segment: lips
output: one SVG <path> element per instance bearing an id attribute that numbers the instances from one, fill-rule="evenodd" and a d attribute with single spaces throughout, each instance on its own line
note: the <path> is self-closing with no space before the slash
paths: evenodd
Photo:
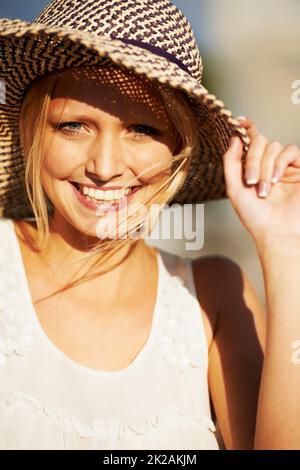
<path id="1" fill-rule="evenodd" d="M 103 191 L 110 190 L 121 190 L 125 188 L 125 186 L 121 187 L 113 187 L 115 186 L 107 187 L 101 187 L 103 188 L 94 185 L 81 183 L 76 182 L 72 181 L 68 181 L 77 188 L 79 191 L 81 186 L 85 186 L 89 188 L 94 188 L 95 190 L 99 189 Z M 129 186 L 125 189 L 131 188 L 132 190 L 139 187 L 141 186 Z"/>
<path id="2" fill-rule="evenodd" d="M 129 194 L 118 201 L 95 201 L 87 199 L 81 192 L 78 188 L 81 186 L 77 183 L 78 187 L 73 182 L 69 182 L 76 196 L 77 200 L 86 207 L 90 209 L 97 210 L 100 206 L 104 211 L 108 210 L 112 210 L 117 211 L 125 207 L 126 203 L 129 203 L 131 200 L 139 190 L 142 186 L 135 187 Z"/>

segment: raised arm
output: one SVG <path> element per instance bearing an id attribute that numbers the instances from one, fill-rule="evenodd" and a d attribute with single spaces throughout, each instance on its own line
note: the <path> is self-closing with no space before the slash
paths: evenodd
<path id="1" fill-rule="evenodd" d="M 224 156 L 224 167 L 228 194 L 235 209 L 241 220 L 255 241 L 259 258 L 261 262 L 264 278 L 267 308 L 267 331 L 264 360 L 259 394 L 254 449 L 300 449 L 300 149 L 293 145 L 284 147 L 277 142 L 268 142 L 266 138 L 259 134 L 253 122 L 245 120 L 245 126 L 251 139 L 251 143 L 246 160 L 246 171 L 252 169 L 252 180 L 246 185 L 242 163 L 242 146 L 238 138 L 234 138 L 230 147 Z M 266 182 L 264 194 L 259 197 L 257 181 Z M 271 187 L 271 179 L 277 167 L 279 171 L 276 183 Z"/>
<path id="2" fill-rule="evenodd" d="M 300 449 L 300 236 L 299 239 L 273 239 L 267 240 L 258 247 L 264 275 L 268 316 L 266 345 L 258 408 L 255 444 L 255 449 Z"/>

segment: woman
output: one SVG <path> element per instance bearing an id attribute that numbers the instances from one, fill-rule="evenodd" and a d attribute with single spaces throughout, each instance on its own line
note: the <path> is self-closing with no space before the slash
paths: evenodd
<path id="1" fill-rule="evenodd" d="M 94 1 L 53 1 L 31 25 L 17 20 L 0 20 L 0 35 L 3 52 L 0 77 L 7 85 L 7 102 L 1 107 L 3 175 L 2 179 L 0 341 L 2 376 L 0 392 L 0 447 L 6 449 L 218 449 L 219 445 L 210 407 L 210 398 L 226 449 L 283 448 L 299 446 L 299 427 L 296 423 L 298 376 L 290 360 L 291 343 L 298 328 L 296 282 L 298 245 L 296 213 L 299 149 L 268 142 L 249 119 L 234 120 L 229 110 L 201 86 L 201 58 L 184 15 L 168 2 Z M 218 257 L 204 257 L 192 262 L 147 246 L 143 238 L 151 229 L 165 203 L 199 202 L 224 196 L 223 160 L 228 195 L 241 220 L 255 240 L 265 277 L 268 314 L 268 325 L 266 341 L 264 313 L 245 273 L 233 261 Z M 256 183 L 262 180 L 268 184 L 277 166 L 280 171 L 270 193 L 257 194 Z M 243 156 L 250 180 L 244 183 Z M 286 257 L 290 252 L 293 256 L 287 274 Z"/>

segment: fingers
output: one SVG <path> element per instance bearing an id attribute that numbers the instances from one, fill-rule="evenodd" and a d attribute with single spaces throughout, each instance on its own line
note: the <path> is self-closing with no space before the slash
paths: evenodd
<path id="1" fill-rule="evenodd" d="M 247 117 L 241 116 L 237 118 L 239 121 L 242 127 L 244 127 L 247 131 L 247 133 L 251 140 L 252 139 L 253 139 L 259 135 L 259 132 L 254 122 L 254 121 Z"/>
<path id="2" fill-rule="evenodd" d="M 254 184 L 258 182 L 260 175 L 261 164 L 262 156 L 266 148 L 268 142 L 265 136 L 261 135 L 257 135 L 257 136 L 253 138 L 249 147 L 246 160 L 245 171 L 245 179 L 247 184 Z"/>
<path id="3" fill-rule="evenodd" d="M 270 192 L 272 184 L 276 184 L 281 180 L 289 165 L 293 165 L 294 168 L 298 166 L 298 180 L 296 177 L 296 181 L 300 182 L 300 149 L 295 145 L 288 145 L 284 147 L 283 145 L 276 141 L 268 141 L 264 136 L 260 135 L 251 142 L 246 158 L 246 167 L 245 178 L 248 185 L 258 184 L 258 195 L 261 197 L 266 197 Z M 251 179 L 248 175 L 253 176 Z"/>
<path id="4" fill-rule="evenodd" d="M 243 187 L 242 174 L 242 165 L 243 145 L 239 137 L 236 136 L 231 139 L 230 145 L 227 151 L 223 156 L 224 173 L 226 182 L 226 187 L 227 193 L 230 197 L 234 197 L 234 196 L 241 187 Z"/>
<path id="5" fill-rule="evenodd" d="M 276 184 L 281 181 L 296 182 L 300 183 L 300 149 L 295 145 L 290 145 L 284 146 L 276 141 L 269 141 L 264 135 L 260 134 L 255 124 L 250 118 L 240 117 L 238 119 L 242 126 L 247 130 L 247 134 L 250 138 L 250 143 L 245 162 L 245 183 L 250 186 L 258 184 L 258 197 L 266 197 L 269 193 L 273 184 Z M 229 148 L 223 157 L 224 171 L 226 182 L 226 187 L 229 197 L 235 198 L 240 190 L 245 188 L 242 176 L 242 162 L 243 146 L 241 140 L 237 137 L 232 137 Z"/>
<path id="6" fill-rule="evenodd" d="M 300 166 L 300 158 L 298 146 L 293 145 L 284 147 L 278 141 L 268 141 L 266 137 L 260 134 L 255 124 L 250 118 L 241 116 L 238 119 L 242 126 L 247 130 L 247 134 L 250 138 L 250 144 L 246 158 L 245 171 L 245 180 L 248 185 L 258 184 L 258 196 L 265 197 L 269 194 L 272 184 L 276 184 L 281 178 L 288 165 L 292 164 Z"/>
<path id="7" fill-rule="evenodd" d="M 274 175 L 274 170 L 275 162 L 283 147 L 278 141 L 272 141 L 267 143 L 261 162 L 260 167 L 260 180 L 258 188 L 258 193 L 261 198 L 267 196 L 270 191 L 272 182 L 272 178 Z"/>
<path id="8" fill-rule="evenodd" d="M 284 172 L 288 165 L 292 164 L 292 165 L 300 168 L 300 149 L 295 145 L 289 145 L 282 147 L 280 154 L 276 158 L 274 164 L 274 170 L 273 174 L 272 183 L 276 183 L 280 180 L 284 173 Z"/>

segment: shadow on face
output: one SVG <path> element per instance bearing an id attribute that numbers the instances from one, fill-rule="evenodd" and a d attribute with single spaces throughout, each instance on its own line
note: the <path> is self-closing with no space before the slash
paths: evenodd
<path id="1" fill-rule="evenodd" d="M 58 79 L 52 99 L 67 97 L 101 110 L 117 117 L 124 122 L 134 118 L 137 122 L 148 119 L 160 126 L 164 132 L 170 133 L 172 139 L 174 139 L 176 132 L 172 123 L 162 103 L 156 82 L 152 82 L 145 77 L 136 75 L 135 73 L 112 65 L 111 67 L 89 67 L 70 69 L 56 74 Z"/>

